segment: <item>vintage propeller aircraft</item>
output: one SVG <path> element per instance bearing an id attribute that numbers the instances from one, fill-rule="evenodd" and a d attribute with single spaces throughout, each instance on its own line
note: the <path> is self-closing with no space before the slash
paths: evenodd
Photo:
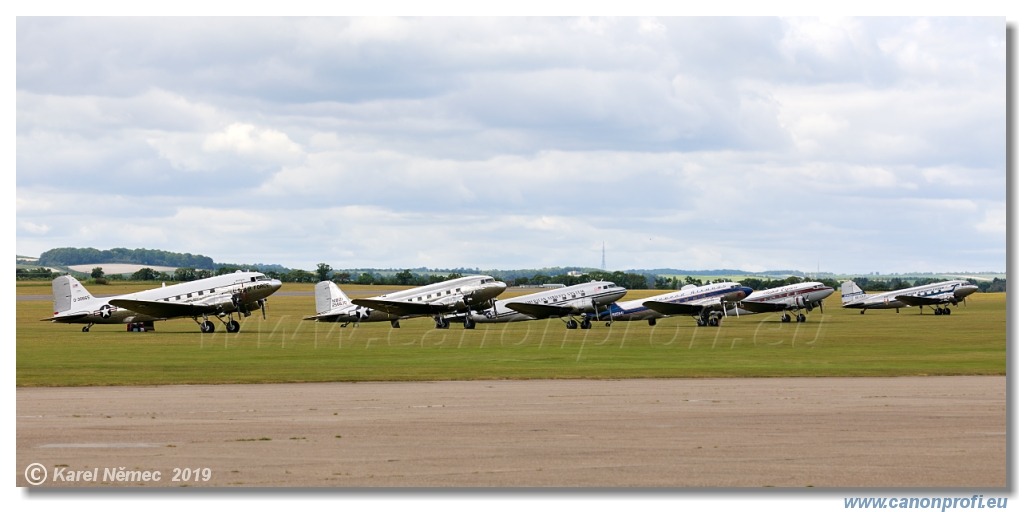
<path id="1" fill-rule="evenodd" d="M 155 321 L 188 317 L 196 321 L 203 333 L 214 333 L 215 325 L 209 318 L 221 320 L 228 332 L 239 332 L 240 325 L 233 315 L 250 316 L 253 310 L 261 310 L 265 319 L 267 298 L 281 287 L 282 282 L 258 272 L 239 271 L 128 294 L 99 298 L 92 295 L 78 280 L 71 276 L 60 276 L 52 281 L 54 316 L 43 320 L 58 323 L 86 324 L 81 330 L 87 333 L 94 324 L 128 324 L 129 330 L 153 330 Z"/>

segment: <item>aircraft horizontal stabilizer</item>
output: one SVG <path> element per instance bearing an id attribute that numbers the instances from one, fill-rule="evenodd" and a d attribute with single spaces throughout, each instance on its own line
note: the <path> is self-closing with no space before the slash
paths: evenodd
<path id="1" fill-rule="evenodd" d="M 58 317 L 53 317 L 49 318 L 41 319 L 41 321 L 47 321 L 61 323 L 74 323 L 78 320 L 87 317 L 89 313 L 84 312 L 76 314 L 65 315 Z"/>

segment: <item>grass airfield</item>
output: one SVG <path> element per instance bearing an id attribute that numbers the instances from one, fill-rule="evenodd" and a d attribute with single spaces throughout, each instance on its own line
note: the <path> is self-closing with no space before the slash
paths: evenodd
<path id="1" fill-rule="evenodd" d="M 94 325 L 89 333 L 80 332 L 82 325 L 42 322 L 52 314 L 49 282 L 18 282 L 17 287 L 16 386 L 144 385 L 361 381 L 414 381 L 496 379 L 600 379 L 821 376 L 1006 375 L 1006 294 L 974 294 L 948 316 L 935 316 L 926 307 L 922 316 L 917 309 L 859 311 L 841 309 L 838 291 L 827 300 L 824 310 L 809 314 L 807 323 L 781 323 L 776 313 L 727 318 L 719 328 L 698 328 L 690 317 L 662 318 L 654 328 L 642 322 L 596 323 L 592 330 L 567 330 L 559 320 L 479 325 L 472 331 L 455 324 L 449 330 L 437 330 L 429 318 L 405 319 L 397 330 L 385 322 L 344 326 L 301 320 L 314 312 L 313 285 L 287 284 L 269 300 L 266 321 L 257 313 L 243 320 L 241 333 L 229 334 L 218 321 L 216 333 L 202 334 L 190 318 L 157 322 L 155 332 L 129 333 L 123 325 Z M 153 284 L 130 283 L 104 286 L 86 285 L 99 296 L 149 289 Z M 385 287 L 344 286 L 352 298 L 386 293 Z M 623 300 L 656 295 L 664 291 L 631 291 Z M 513 297 L 519 290 L 511 289 L 499 298 Z"/>

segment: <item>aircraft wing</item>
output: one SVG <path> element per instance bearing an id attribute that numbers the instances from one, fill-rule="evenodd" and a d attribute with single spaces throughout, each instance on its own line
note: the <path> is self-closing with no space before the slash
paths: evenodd
<path id="1" fill-rule="evenodd" d="M 751 312 L 758 313 L 774 312 L 786 310 L 789 306 L 787 304 L 780 302 L 760 302 L 754 301 L 750 302 L 746 301 L 740 301 L 739 305 L 744 309 Z"/>
<path id="2" fill-rule="evenodd" d="M 352 303 L 373 309 L 385 312 L 391 315 L 398 316 L 417 316 L 432 315 L 451 311 L 452 307 L 448 305 L 425 303 L 419 303 L 404 301 L 395 301 L 376 299 L 353 299 Z"/>
<path id="3" fill-rule="evenodd" d="M 176 303 L 157 301 L 146 301 L 123 299 L 113 299 L 108 302 L 114 306 L 130 310 L 139 313 L 157 318 L 194 317 L 206 314 L 213 314 L 221 312 L 221 308 L 215 306 L 190 303 Z"/>
<path id="4" fill-rule="evenodd" d="M 916 306 L 935 305 L 944 304 L 951 301 L 948 299 L 941 299 L 908 295 L 900 295 L 895 297 L 895 299 L 910 306 Z"/>
<path id="5" fill-rule="evenodd" d="M 353 316 L 349 314 L 327 314 L 323 315 L 317 315 L 304 317 L 303 320 L 315 320 L 321 322 L 327 323 L 334 322 L 346 322 L 353 318 Z"/>
<path id="6" fill-rule="evenodd" d="M 504 305 L 517 312 L 531 316 L 537 319 L 541 319 L 555 317 L 562 317 L 570 315 L 574 313 L 575 309 L 568 307 L 551 305 L 527 303 L 519 303 L 511 302 Z"/>
<path id="7" fill-rule="evenodd" d="M 704 310 L 706 306 L 692 303 L 663 302 L 661 301 L 645 301 L 642 305 L 661 314 L 668 315 L 698 315 Z"/>

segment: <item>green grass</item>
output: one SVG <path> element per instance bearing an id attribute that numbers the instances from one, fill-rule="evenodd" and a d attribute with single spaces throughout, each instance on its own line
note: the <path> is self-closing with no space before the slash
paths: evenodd
<path id="1" fill-rule="evenodd" d="M 97 325 L 87 334 L 79 326 L 38 321 L 51 315 L 50 283 L 17 283 L 17 386 L 141 385 L 284 382 L 570 378 L 836 376 L 973 375 L 1006 375 L 1006 294 L 976 294 L 949 316 L 919 315 L 917 309 L 868 311 L 865 315 L 840 308 L 838 292 L 828 299 L 824 317 L 816 310 L 805 324 L 781 324 L 775 314 L 753 315 L 727 319 L 720 328 L 697 328 L 689 317 L 662 319 L 653 329 L 644 322 L 620 322 L 607 329 L 602 322 L 590 330 L 566 330 L 558 320 L 482 325 L 468 331 L 455 324 L 448 330 L 435 330 L 431 319 L 404 319 L 399 330 L 384 322 L 343 327 L 300 320 L 313 312 L 312 285 L 287 285 L 270 299 L 267 320 L 255 315 L 244 320 L 241 334 L 227 334 L 219 324 L 217 333 L 203 335 L 189 318 L 158 322 L 156 333 L 127 333 L 122 325 Z M 93 293 L 104 295 L 146 289 L 149 285 L 133 283 L 89 288 Z M 345 287 L 353 296 L 371 294 L 380 287 Z M 631 292 L 627 300 L 660 292 Z"/>

